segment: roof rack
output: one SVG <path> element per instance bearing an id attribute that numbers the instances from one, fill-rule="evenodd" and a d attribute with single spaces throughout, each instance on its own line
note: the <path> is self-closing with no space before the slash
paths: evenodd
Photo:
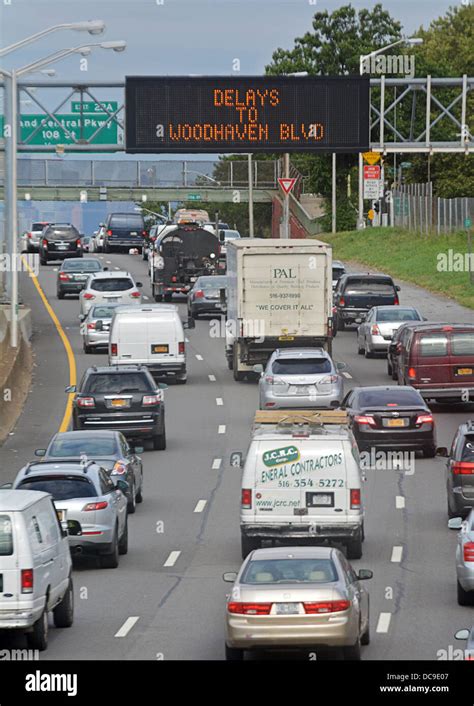
<path id="1" fill-rule="evenodd" d="M 86 455 L 81 455 L 80 460 L 67 460 L 67 459 L 59 461 L 50 460 L 36 461 L 32 461 L 28 462 L 24 472 L 26 476 L 30 471 L 32 466 L 39 466 L 48 464 L 51 465 L 57 463 L 62 465 L 66 464 L 79 465 L 81 466 L 84 473 L 86 473 L 91 466 L 97 463 L 93 460 L 88 460 Z"/>
<path id="2" fill-rule="evenodd" d="M 275 425 L 281 428 L 293 428 L 296 426 L 304 426 L 321 428 L 327 425 L 336 425 L 343 426 L 348 424 L 347 411 L 338 409 L 298 410 L 257 410 L 255 414 L 254 421 L 255 426 L 268 424 Z"/>

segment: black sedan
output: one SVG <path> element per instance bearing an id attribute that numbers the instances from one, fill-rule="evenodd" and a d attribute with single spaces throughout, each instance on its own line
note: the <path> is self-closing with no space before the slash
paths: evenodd
<path id="1" fill-rule="evenodd" d="M 57 295 L 58 299 L 63 299 L 66 294 L 71 294 L 78 295 L 84 287 L 90 274 L 100 271 L 109 269 L 103 267 L 99 259 L 94 258 L 71 258 L 64 261 L 58 272 L 57 281 Z"/>
<path id="2" fill-rule="evenodd" d="M 348 413 L 349 425 L 353 432 L 360 451 L 367 451 L 371 449 L 405 449 L 415 451 L 422 451 L 424 456 L 431 458 L 436 455 L 436 435 L 434 418 L 428 406 L 418 391 L 409 386 L 379 386 L 375 387 L 360 387 L 352 389 L 345 397 L 341 405 Z"/>
<path id="3" fill-rule="evenodd" d="M 199 277 L 188 294 L 188 316 L 196 319 L 202 314 L 209 314 L 224 313 L 226 309 L 225 298 L 225 290 L 227 283 L 227 277 L 224 275 L 215 275 L 213 276 L 203 276 Z"/>
<path id="4" fill-rule="evenodd" d="M 34 454 L 43 458 L 48 461 L 78 461 L 85 458 L 96 461 L 103 468 L 115 479 L 126 480 L 129 486 L 127 495 L 128 503 L 128 512 L 134 514 L 136 507 L 136 503 L 141 503 L 143 499 L 143 470 L 141 458 L 135 454 L 142 451 L 141 447 L 132 448 L 122 433 L 115 431 L 100 430 L 102 431 L 71 431 L 58 433 L 54 435 L 46 449 L 37 449 Z"/>

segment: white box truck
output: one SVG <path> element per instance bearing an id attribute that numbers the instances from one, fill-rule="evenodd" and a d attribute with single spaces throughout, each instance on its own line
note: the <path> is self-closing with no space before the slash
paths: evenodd
<path id="1" fill-rule="evenodd" d="M 242 239 L 229 241 L 227 245 L 227 288 L 226 355 L 229 369 L 233 370 L 235 380 L 240 380 L 258 364 L 264 364 L 273 350 L 284 347 L 323 347 L 331 353 L 332 333 L 332 247 L 326 243 L 311 239 Z"/>

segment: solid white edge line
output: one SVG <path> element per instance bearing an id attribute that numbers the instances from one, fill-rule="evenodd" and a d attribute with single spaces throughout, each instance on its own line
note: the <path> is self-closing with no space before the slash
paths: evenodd
<path id="1" fill-rule="evenodd" d="M 403 553 L 403 547 L 401 546 L 394 546 L 392 550 L 391 561 L 392 562 L 397 563 L 401 562 Z"/>
<path id="2" fill-rule="evenodd" d="M 163 565 L 165 567 L 173 567 L 181 553 L 181 551 L 177 550 L 171 552 Z"/>
<path id="3" fill-rule="evenodd" d="M 128 618 L 114 636 L 118 638 L 125 637 L 130 631 L 140 618 L 137 616 L 133 616 Z"/>
<path id="4" fill-rule="evenodd" d="M 376 629 L 376 633 L 387 633 L 389 629 L 391 618 L 392 613 L 385 613 L 380 613 Z"/>
<path id="5" fill-rule="evenodd" d="M 196 513 L 201 513 L 204 509 L 207 503 L 207 500 L 202 499 L 198 501 L 195 507 L 193 512 Z"/>
<path id="6" fill-rule="evenodd" d="M 197 360 L 202 361 L 203 359 L 202 355 L 198 354 L 195 355 L 195 356 Z"/>

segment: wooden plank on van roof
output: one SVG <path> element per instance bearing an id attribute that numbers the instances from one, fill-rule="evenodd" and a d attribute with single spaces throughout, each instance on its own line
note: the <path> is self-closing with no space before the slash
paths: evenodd
<path id="1" fill-rule="evenodd" d="M 343 425 L 347 425 L 347 414 L 345 410 L 330 409 L 326 410 L 307 410 L 288 409 L 284 410 L 257 410 L 255 414 L 254 423 L 259 424 L 304 423 L 315 424 L 320 423 L 324 424 Z"/>

